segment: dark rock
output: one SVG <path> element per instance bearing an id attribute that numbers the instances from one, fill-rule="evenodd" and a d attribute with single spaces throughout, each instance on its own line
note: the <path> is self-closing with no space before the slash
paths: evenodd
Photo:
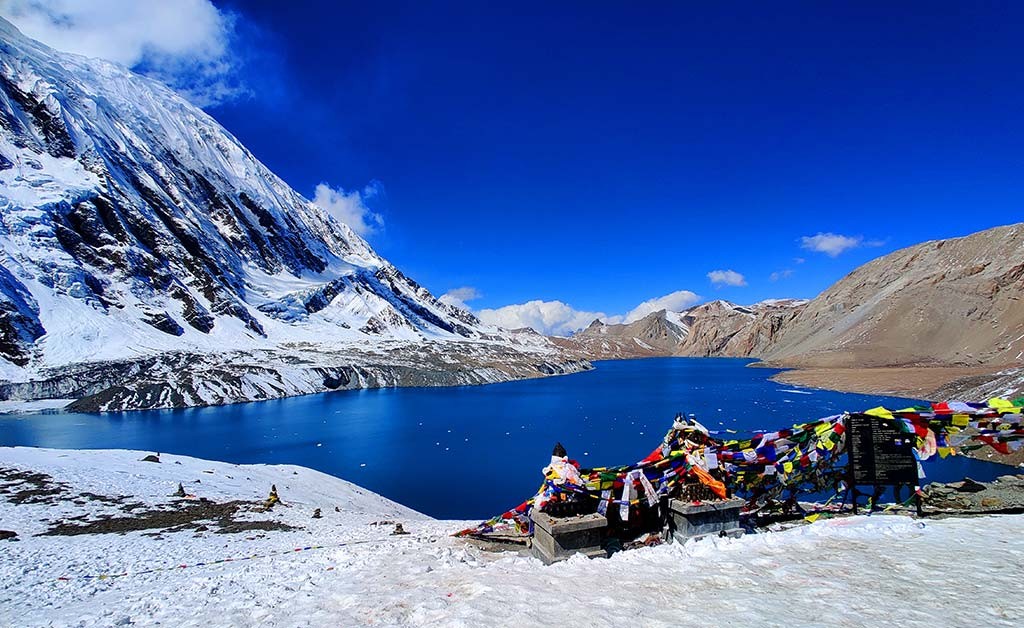
<path id="1" fill-rule="evenodd" d="M 75 157 L 74 143 L 70 135 L 62 117 L 51 110 L 33 94 L 22 92 L 17 85 L 5 76 L 0 76 L 0 87 L 30 118 L 35 127 L 39 130 L 44 138 L 44 144 L 47 151 L 52 157 Z"/>
<path id="2" fill-rule="evenodd" d="M 0 356 L 20 366 L 27 365 L 31 355 L 30 348 L 33 342 L 44 334 L 45 330 L 39 321 L 39 306 L 26 287 L 9 271 L 0 264 Z"/>
<path id="3" fill-rule="evenodd" d="M 0 540 L 7 540 L 16 539 L 18 535 L 14 531 L 0 530 Z"/>
<path id="4" fill-rule="evenodd" d="M 168 314 L 165 312 L 148 312 L 143 317 L 143 321 L 155 328 L 170 335 L 176 336 L 180 336 L 184 334 L 184 328 Z"/>
<path id="5" fill-rule="evenodd" d="M 970 478 L 967 478 L 959 484 L 955 489 L 959 492 L 965 492 L 974 493 L 986 490 L 986 485 L 978 482 Z"/>

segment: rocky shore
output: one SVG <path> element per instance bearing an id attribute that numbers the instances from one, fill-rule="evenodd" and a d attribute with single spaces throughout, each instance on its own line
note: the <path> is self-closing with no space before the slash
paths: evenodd
<path id="1" fill-rule="evenodd" d="M 968 478 L 963 481 L 943 484 L 939 483 L 930 484 L 924 489 L 923 506 L 926 514 L 955 514 L 1024 513 L 1024 475 L 1004 475 L 993 482 L 985 483 L 977 482 Z"/>

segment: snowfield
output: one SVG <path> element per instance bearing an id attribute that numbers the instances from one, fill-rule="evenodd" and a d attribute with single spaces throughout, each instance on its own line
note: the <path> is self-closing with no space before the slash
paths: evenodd
<path id="1" fill-rule="evenodd" d="M 575 559 L 549 567 L 515 552 L 494 553 L 449 535 L 468 522 L 436 521 L 337 478 L 297 466 L 235 465 L 164 454 L 159 464 L 140 460 L 149 452 L 0 448 L 0 529 L 16 531 L 19 540 L 0 540 L 0 626 L 286 626 L 417 625 L 476 626 L 770 625 L 1020 626 L 1024 611 L 1019 591 L 1024 573 L 1024 515 L 918 521 L 898 515 L 824 520 L 788 531 L 622 552 L 607 560 Z M 152 530 L 66 536 L 37 536 L 60 520 L 75 526 L 104 514 L 125 517 L 171 501 L 180 481 L 187 493 L 219 503 L 235 500 L 263 501 L 274 483 L 283 502 L 268 513 L 242 512 L 231 525 L 254 524 L 253 529 L 220 534 L 217 521 L 175 532 Z M 26 471 L 44 473 L 53 480 L 28 491 Z M 458 498 L 440 482 L 437 499 Z M 262 524 L 294 526 L 293 530 L 260 530 Z M 402 523 L 409 535 L 391 535 L 395 522 Z M 314 508 L 322 509 L 322 519 L 312 519 Z M 129 574 L 101 579 L 82 576 Z"/>

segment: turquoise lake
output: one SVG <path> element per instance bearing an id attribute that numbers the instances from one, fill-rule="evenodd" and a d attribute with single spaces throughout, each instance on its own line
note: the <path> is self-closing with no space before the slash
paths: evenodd
<path id="1" fill-rule="evenodd" d="M 207 408 L 94 415 L 60 413 L 0 416 L 0 446 L 138 449 L 240 463 L 286 463 L 302 465 L 339 476 L 437 518 L 484 519 L 515 505 L 536 491 L 556 440 L 586 467 L 630 463 L 648 454 L 660 441 L 677 412 L 694 413 L 709 429 L 775 429 L 846 411 L 911 405 L 913 400 L 797 388 L 768 380 L 778 370 L 747 367 L 751 360 L 716 358 L 666 358 L 598 362 L 594 371 L 566 376 L 471 387 L 386 389 L 337 392 L 278 400 Z M 959 457 L 925 464 L 929 481 L 951 481 L 968 475 L 982 481 L 1013 471 L 1008 467 Z"/>

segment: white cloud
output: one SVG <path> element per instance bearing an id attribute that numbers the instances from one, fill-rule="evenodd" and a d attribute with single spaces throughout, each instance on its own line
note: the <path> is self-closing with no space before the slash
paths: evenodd
<path id="1" fill-rule="evenodd" d="M 220 10 L 209 0 L 16 0 L 6 0 L 0 11 L 27 36 L 60 50 L 116 62 L 161 80 L 199 106 L 213 105 L 246 93 L 235 75 L 233 55 L 229 49 L 234 31 L 234 16 Z"/>
<path id="2" fill-rule="evenodd" d="M 638 320 L 653 312 L 664 310 L 678 312 L 686 309 L 698 301 L 701 298 L 696 294 L 687 290 L 680 290 L 661 297 L 654 298 L 643 302 L 626 314 L 622 321 L 628 323 Z"/>
<path id="3" fill-rule="evenodd" d="M 836 257 L 848 250 L 861 247 L 876 247 L 884 245 L 884 241 L 874 240 L 865 241 L 862 236 L 847 236 L 828 232 L 826 233 L 819 233 L 813 236 L 804 236 L 800 238 L 802 248 L 816 252 L 823 253 L 831 257 Z"/>
<path id="4" fill-rule="evenodd" d="M 769 278 L 773 282 L 779 281 L 781 279 L 785 279 L 791 277 L 795 272 L 791 269 L 787 268 L 779 271 L 772 272 Z"/>
<path id="5" fill-rule="evenodd" d="M 482 296 L 478 290 L 472 287 L 465 286 L 450 290 L 439 298 L 440 301 L 449 305 L 465 309 L 468 309 L 466 303 L 470 301 L 478 299 Z"/>
<path id="6" fill-rule="evenodd" d="M 365 205 L 365 201 L 378 195 L 381 191 L 380 183 L 372 182 L 361 191 L 357 190 L 348 192 L 341 188 L 333 189 L 327 183 L 322 183 L 316 186 L 313 202 L 339 221 L 345 224 L 359 235 L 365 235 L 374 232 L 383 226 L 383 217 L 378 213 L 373 211 Z"/>
<path id="7" fill-rule="evenodd" d="M 598 319 L 608 324 L 628 323 L 638 320 L 651 313 L 662 310 L 683 311 L 701 299 L 691 291 L 681 290 L 664 296 L 644 301 L 626 314 L 611 316 L 603 312 L 578 310 L 561 301 L 546 301 L 536 300 L 495 309 L 482 309 L 476 315 L 485 323 L 511 329 L 530 327 L 543 334 L 564 336 L 578 331 Z"/>
<path id="8" fill-rule="evenodd" d="M 715 287 L 725 286 L 742 287 L 747 285 L 745 277 L 741 274 L 732 270 L 714 270 L 706 274 L 708 278 Z"/>
<path id="9" fill-rule="evenodd" d="M 485 323 L 511 329 L 530 327 L 544 335 L 567 335 L 589 325 L 593 320 L 607 318 L 603 312 L 589 312 L 577 310 L 560 301 L 547 301 L 535 300 L 521 304 L 505 306 L 500 308 L 480 310 L 476 315 Z"/>

